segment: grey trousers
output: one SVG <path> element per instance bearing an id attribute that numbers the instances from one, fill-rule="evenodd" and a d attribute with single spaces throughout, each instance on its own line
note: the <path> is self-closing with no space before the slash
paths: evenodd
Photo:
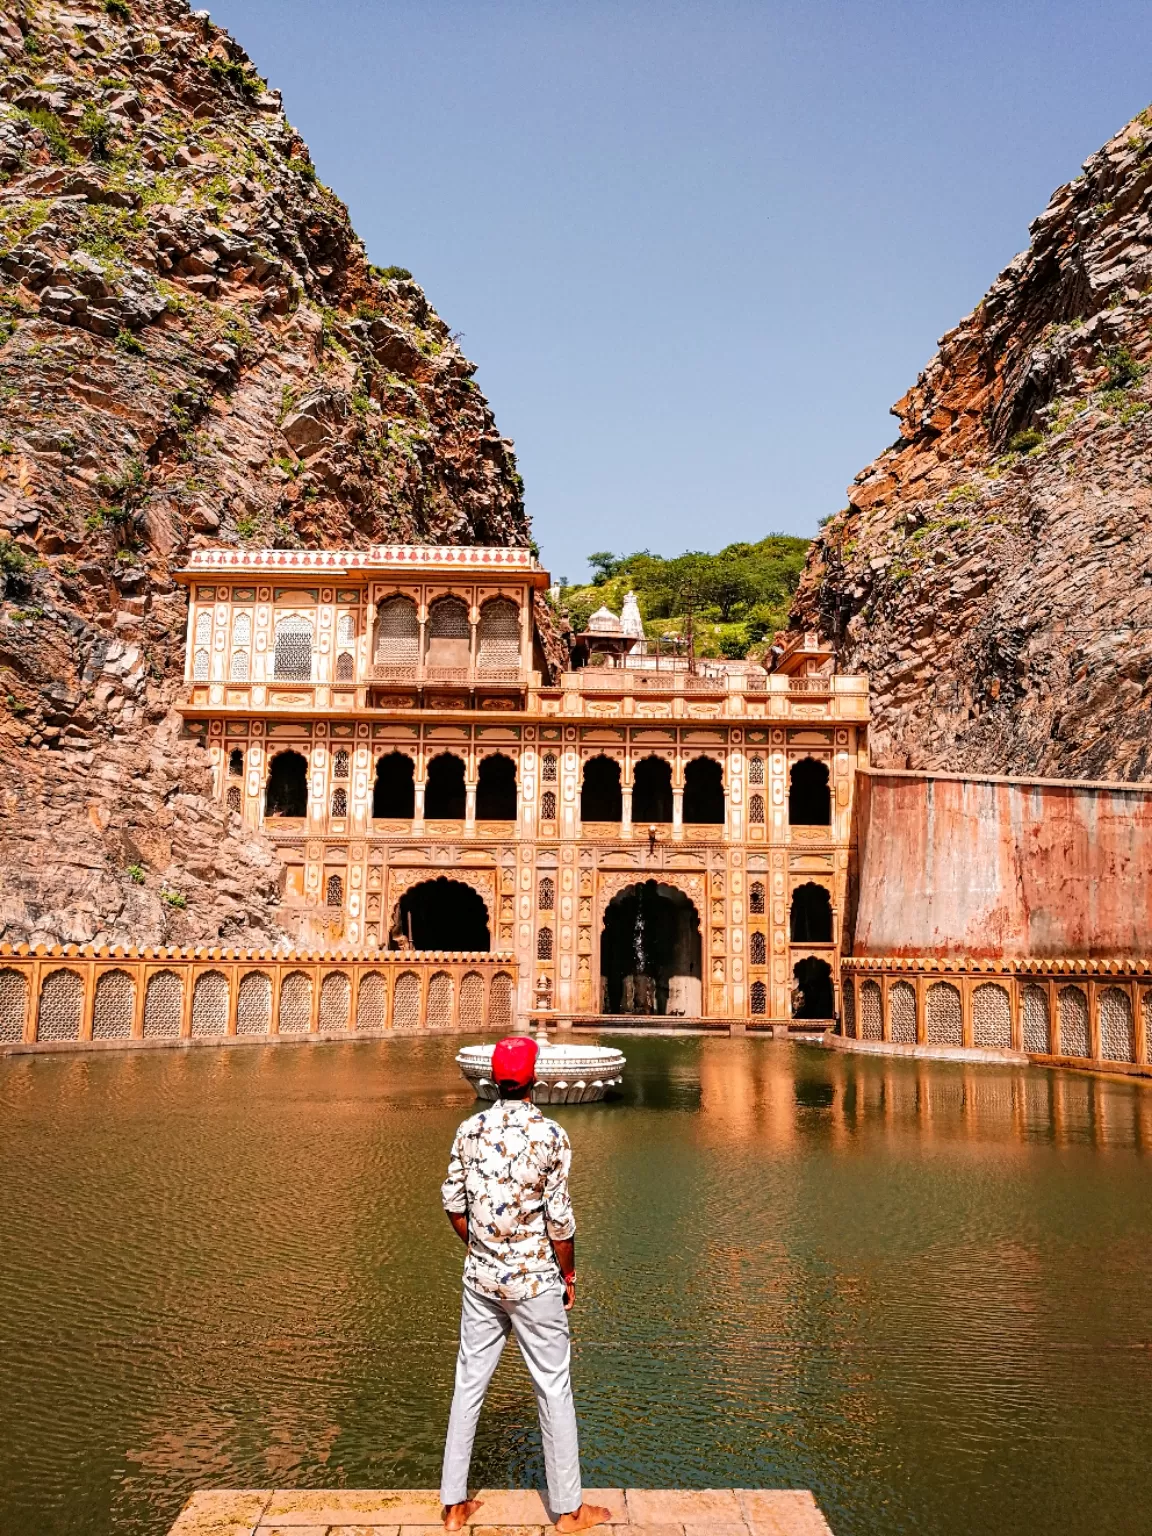
<path id="1" fill-rule="evenodd" d="M 568 1323 L 561 1291 L 551 1291 L 524 1301 L 495 1300 L 464 1286 L 454 1394 L 445 1446 L 440 1497 L 445 1505 L 461 1503 L 468 1498 L 468 1475 L 477 1422 L 485 1394 L 510 1332 L 514 1332 L 533 1383 L 542 1435 L 550 1511 L 554 1516 L 579 1509 L 582 1500 L 577 1429 L 570 1377 L 570 1343 Z"/>

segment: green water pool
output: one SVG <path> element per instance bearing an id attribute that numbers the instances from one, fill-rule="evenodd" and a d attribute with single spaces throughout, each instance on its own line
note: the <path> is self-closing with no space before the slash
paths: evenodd
<path id="1" fill-rule="evenodd" d="M 573 1356 L 585 1475 L 589 1486 L 804 1486 L 815 1490 L 838 1536 L 1130 1533 L 1146 1530 L 1152 1453 L 1152 1090 L 1139 1084 L 1044 1071 L 849 1057 L 773 1040 L 607 1037 L 630 1058 L 621 1100 L 552 1111 L 572 1135 L 581 1281 Z M 0 1526 L 1 1536 L 159 1536 L 196 1486 L 434 1486 L 454 1361 L 461 1253 L 437 1204 L 452 1131 L 474 1104 L 452 1061 L 459 1038 L 292 1047 L 13 1058 L 0 1063 Z M 542 1464 L 529 1380 L 511 1348 L 496 1377 L 477 1442 L 475 1481 L 508 1487 L 540 1480 Z"/>

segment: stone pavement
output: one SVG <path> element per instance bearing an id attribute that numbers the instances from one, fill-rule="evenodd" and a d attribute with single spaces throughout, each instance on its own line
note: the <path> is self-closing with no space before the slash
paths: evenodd
<path id="1" fill-rule="evenodd" d="M 169 1536 L 432 1536 L 441 1531 L 439 1494 L 431 1490 L 205 1490 L 192 1495 L 173 1527 Z M 586 1501 L 610 1507 L 610 1524 L 596 1528 L 608 1536 L 833 1536 L 811 1492 L 794 1490 L 585 1490 Z M 539 1492 L 532 1490 L 483 1490 L 477 1495 L 483 1502 L 468 1530 L 470 1536 L 554 1536 L 554 1528 Z"/>

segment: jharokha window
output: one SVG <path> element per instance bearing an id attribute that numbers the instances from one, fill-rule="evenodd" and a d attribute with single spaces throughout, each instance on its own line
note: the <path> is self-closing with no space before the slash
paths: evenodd
<path id="1" fill-rule="evenodd" d="M 553 956 L 553 930 L 549 927 L 543 927 L 538 930 L 537 947 L 537 959 L 542 960 L 551 960 Z"/>
<path id="2" fill-rule="evenodd" d="M 274 676 L 277 680 L 300 681 L 310 681 L 312 674 L 312 656 L 313 634 L 311 623 L 301 617 L 290 616 L 277 623 L 275 638 Z"/>
<path id="3" fill-rule="evenodd" d="M 346 818 L 348 811 L 346 788 L 338 787 L 333 791 L 331 807 L 331 813 L 334 818 Z"/>
<path id="4" fill-rule="evenodd" d="M 541 807 L 541 819 L 548 821 L 555 820 L 556 814 L 556 793 L 551 790 L 545 790 L 542 796 Z"/>
<path id="5" fill-rule="evenodd" d="M 349 754 L 346 748 L 338 748 L 333 755 L 333 776 L 337 779 L 347 779 L 349 775 Z"/>
<path id="6" fill-rule="evenodd" d="M 207 681 L 210 673 L 210 654 L 212 623 L 211 613 L 201 612 L 197 618 L 195 631 L 193 677 L 195 681 Z"/>
<path id="7" fill-rule="evenodd" d="M 542 780 L 546 783 L 555 783 L 557 779 L 557 758 L 554 752 L 545 752 L 542 759 Z"/>
<path id="8" fill-rule="evenodd" d="M 343 903 L 343 878 L 337 874 L 329 876 L 326 885 L 326 904 L 330 907 L 341 907 Z"/>
<path id="9" fill-rule="evenodd" d="M 538 903 L 541 911 L 554 911 L 555 897 L 555 887 L 553 878 L 548 876 L 542 876 L 539 882 L 538 891 Z"/>
<path id="10" fill-rule="evenodd" d="M 761 915 L 765 913 L 765 886 L 761 881 L 756 881 L 751 884 L 749 902 L 749 907 L 752 914 Z"/>
<path id="11" fill-rule="evenodd" d="M 379 609 L 374 661 L 378 664 L 393 667 L 416 667 L 419 657 L 419 623 L 415 604 L 408 598 L 396 596 L 381 602 Z"/>
<path id="12" fill-rule="evenodd" d="M 250 676 L 250 655 L 252 624 L 251 614 L 241 611 L 235 616 L 232 633 L 232 649 L 230 665 L 230 679 L 237 681 L 247 681 Z"/>

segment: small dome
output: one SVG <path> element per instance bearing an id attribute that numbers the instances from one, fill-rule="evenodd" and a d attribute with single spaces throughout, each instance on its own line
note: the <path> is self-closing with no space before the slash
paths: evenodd
<path id="1" fill-rule="evenodd" d="M 621 619 L 606 606 L 603 606 L 592 614 L 588 622 L 588 629 L 590 633 L 617 635 L 622 633 Z"/>

